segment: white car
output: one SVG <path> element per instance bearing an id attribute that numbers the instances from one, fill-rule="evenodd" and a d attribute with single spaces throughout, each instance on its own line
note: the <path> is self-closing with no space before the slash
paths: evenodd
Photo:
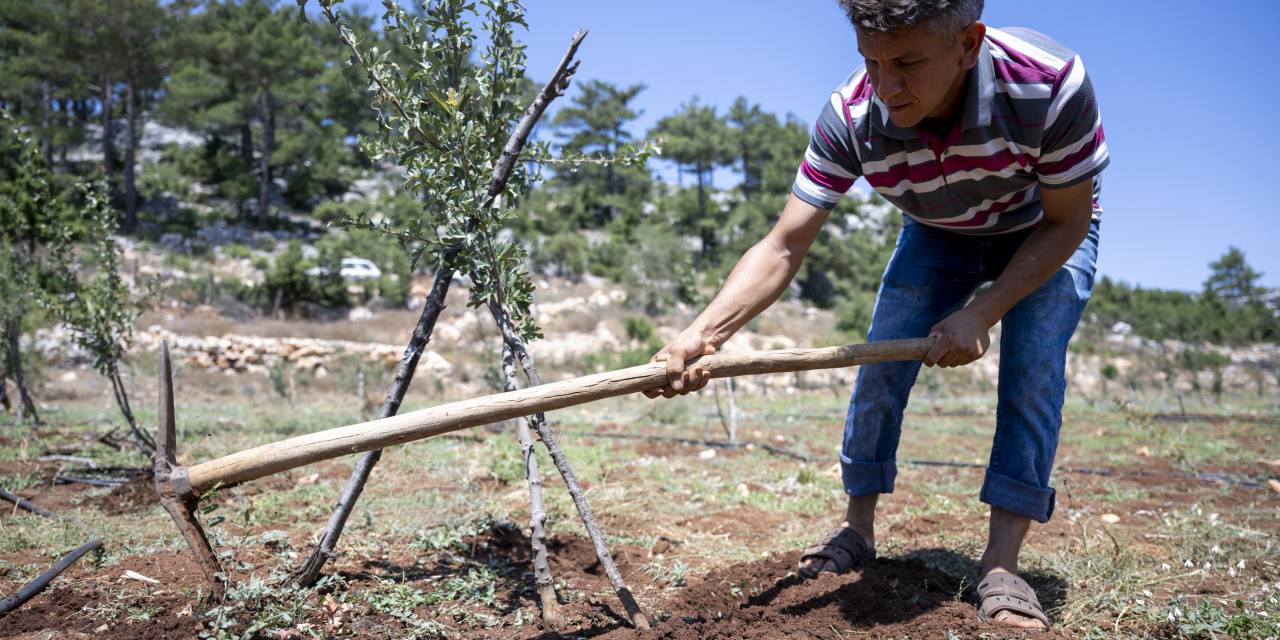
<path id="1" fill-rule="evenodd" d="M 339 273 L 342 278 L 355 280 L 376 279 L 381 277 L 382 273 L 376 264 L 369 260 L 361 258 L 342 258 Z M 320 276 L 323 272 L 321 267 L 312 267 L 305 272 L 310 276 Z"/>

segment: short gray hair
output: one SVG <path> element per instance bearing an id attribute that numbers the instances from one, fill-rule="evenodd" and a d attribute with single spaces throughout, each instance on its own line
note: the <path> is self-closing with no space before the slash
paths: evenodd
<path id="1" fill-rule="evenodd" d="M 924 25 L 950 38 L 980 18 L 985 0 L 838 0 L 841 7 L 848 15 L 854 26 L 866 32 L 887 33 L 919 25 Z"/>

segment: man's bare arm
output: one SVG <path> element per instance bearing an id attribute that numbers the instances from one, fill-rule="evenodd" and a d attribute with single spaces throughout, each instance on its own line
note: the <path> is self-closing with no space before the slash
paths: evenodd
<path id="1" fill-rule="evenodd" d="M 932 328 L 931 335 L 938 335 L 939 339 L 923 360 L 927 366 L 939 365 L 943 367 L 960 366 L 975 361 L 983 355 L 989 346 L 989 329 L 1020 301 L 1039 287 L 1061 268 L 1081 244 L 1089 230 L 1092 213 L 1092 182 L 1087 180 L 1075 185 L 1060 189 L 1041 189 L 1041 200 L 1044 216 L 1042 221 L 1016 251 L 1010 262 L 990 287 L 966 307 L 950 315 Z"/>
<path id="2" fill-rule="evenodd" d="M 654 356 L 654 361 L 667 361 L 669 385 L 661 389 L 645 393 L 651 397 L 684 394 L 703 388 L 709 379 L 709 373 L 697 367 L 686 371 L 685 362 L 698 356 L 711 354 L 745 324 L 773 303 L 791 282 L 830 211 L 811 205 L 791 194 L 778 221 L 769 233 L 740 258 L 718 293 L 699 316 L 667 346 Z"/>

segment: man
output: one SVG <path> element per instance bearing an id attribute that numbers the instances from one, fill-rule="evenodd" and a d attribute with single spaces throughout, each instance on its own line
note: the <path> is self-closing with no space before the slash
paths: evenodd
<path id="1" fill-rule="evenodd" d="M 669 385 L 648 395 L 669 397 L 701 389 L 710 377 L 705 369 L 685 368 L 685 361 L 713 352 L 750 319 L 768 307 L 788 285 L 830 211 L 859 175 L 905 214 L 904 227 L 880 285 L 868 340 L 937 336 L 922 364 L 947 368 L 969 364 L 987 352 L 991 327 L 1002 321 L 998 406 L 993 447 L 979 499 L 991 506 L 988 544 L 981 560 L 978 616 L 987 621 L 1039 629 L 1050 624 L 1031 588 L 1016 575 L 1019 549 L 1032 521 L 1048 522 L 1056 500 L 1049 478 L 1057 444 L 1065 384 L 1065 353 L 1092 287 L 1098 239 L 1098 176 L 1109 160 L 1093 90 L 1080 57 L 1039 33 L 1023 29 L 991 30 L 980 21 L 983 0 L 839 0 L 855 27 L 858 50 L 865 62 L 825 103 L 785 208 L 772 231 L 742 256 L 712 303 L 654 359 L 668 362 Z M 893 492 L 902 414 L 921 362 L 862 366 L 853 392 L 840 457 L 848 507 L 843 522 L 802 557 L 800 572 L 810 578 L 821 571 L 843 572 L 875 557 L 874 515 L 879 494 Z M 979 284 L 991 285 L 972 297 Z"/>

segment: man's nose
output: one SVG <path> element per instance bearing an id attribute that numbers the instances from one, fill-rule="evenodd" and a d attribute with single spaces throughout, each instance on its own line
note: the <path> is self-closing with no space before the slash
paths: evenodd
<path id="1" fill-rule="evenodd" d="M 883 99 L 891 98 L 902 91 L 904 87 L 901 75 L 893 72 L 882 69 L 878 75 L 876 89 L 878 95 Z"/>

